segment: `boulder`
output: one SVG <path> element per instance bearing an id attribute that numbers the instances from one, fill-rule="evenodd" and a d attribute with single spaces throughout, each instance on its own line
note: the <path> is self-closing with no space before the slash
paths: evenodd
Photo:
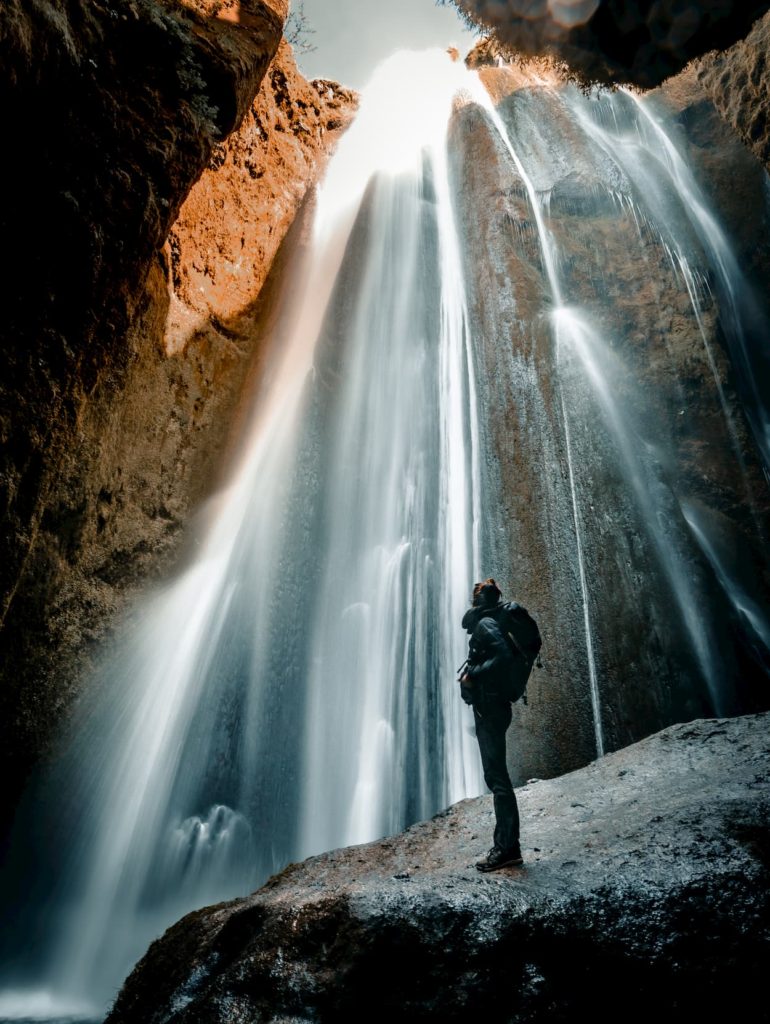
<path id="1" fill-rule="evenodd" d="M 767 1019 L 765 984 L 767 943 L 770 939 L 769 714 L 726 720 L 701 720 L 673 727 L 565 776 L 547 781 L 533 780 L 518 790 L 523 826 L 524 866 L 482 875 L 473 863 L 485 851 L 493 822 L 491 796 L 467 800 L 395 837 L 318 856 L 286 869 L 251 896 L 189 914 L 149 948 L 120 993 L 106 1024 L 213 1024 L 226 1021 L 317 1022 L 362 1019 L 521 1022 L 591 1019 L 597 1021 L 702 1019 Z"/>

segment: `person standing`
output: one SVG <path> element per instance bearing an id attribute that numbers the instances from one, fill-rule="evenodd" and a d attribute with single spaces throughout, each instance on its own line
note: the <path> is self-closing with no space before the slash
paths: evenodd
<path id="1" fill-rule="evenodd" d="M 494 844 L 487 856 L 475 864 L 478 870 L 485 872 L 522 864 L 519 811 L 506 760 L 506 733 L 512 718 L 512 702 L 522 695 L 532 666 L 540 650 L 540 637 L 535 623 L 524 609 L 513 603 L 503 604 L 500 590 L 493 578 L 474 585 L 472 606 L 463 617 L 462 626 L 470 635 L 468 659 L 460 677 L 461 694 L 466 703 L 472 705 L 485 782 L 493 794 L 495 817 Z"/>

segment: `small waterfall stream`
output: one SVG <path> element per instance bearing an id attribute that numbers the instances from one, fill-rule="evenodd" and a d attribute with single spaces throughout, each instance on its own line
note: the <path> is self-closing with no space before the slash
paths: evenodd
<path id="1" fill-rule="evenodd" d="M 459 624 L 474 577 L 489 571 L 498 536 L 512 527 L 497 490 L 490 424 L 502 411 L 480 398 L 485 370 L 479 298 L 472 295 L 467 238 L 477 197 L 460 188 L 446 129 L 473 107 L 499 149 L 503 193 L 521 204 L 514 248 L 536 267 L 526 282 L 496 278 L 517 328 L 539 280 L 537 306 L 554 357 L 546 374 L 502 335 L 493 347 L 512 350 L 501 384 L 511 404 L 538 403 L 551 387 L 556 411 L 546 427 L 563 448 L 542 470 L 565 495 L 553 518 L 567 554 L 541 575 L 563 605 L 579 599 L 579 643 L 563 640 L 575 667 L 569 682 L 590 723 L 574 720 L 598 756 L 618 742 L 609 725 L 625 696 L 612 672 L 613 629 L 605 613 L 613 585 L 634 596 L 638 570 L 601 573 L 602 543 L 617 505 L 633 550 L 647 552 L 660 591 L 644 599 L 670 616 L 713 713 L 729 713 L 735 705 L 725 677 L 717 620 L 728 604 L 745 624 L 755 656 L 766 660 L 770 631 L 765 610 L 708 509 L 676 480 L 677 441 L 664 419 L 651 426 L 642 413 L 644 387 L 626 363 L 598 287 L 590 294 L 577 288 L 554 188 L 557 164 L 576 164 L 582 189 L 645 254 L 662 246 L 697 323 L 726 435 L 739 456 L 747 447 L 704 310 L 715 302 L 754 442 L 766 461 L 769 453 L 765 355 L 756 348 L 762 318 L 723 233 L 660 116 L 643 100 L 627 94 L 587 96 L 533 77 L 513 113 L 493 104 L 479 77 L 437 52 L 397 55 L 377 70 L 319 191 L 311 241 L 282 321 L 282 342 L 255 400 L 249 435 L 193 563 L 150 599 L 77 713 L 71 746 L 45 791 L 46 840 L 57 852 L 35 916 L 31 975 L 46 978 L 40 1005 L 102 1008 L 151 939 L 189 909 L 248 892 L 291 860 L 397 831 L 484 787 L 470 717 L 452 685 L 466 646 Z M 592 489 L 597 451 L 618 490 L 597 514 Z M 542 459 L 531 416 L 514 445 L 531 444 L 519 466 Z M 751 505 L 757 493 L 744 464 L 742 498 Z M 526 580 L 526 556 L 515 551 L 517 571 Z"/>
<path id="2" fill-rule="evenodd" d="M 682 380 L 701 360 L 709 370 L 698 412 L 712 407 L 710 432 L 733 465 L 722 477 L 744 507 L 747 526 L 766 545 L 767 459 L 768 389 L 766 319 L 734 255 L 726 235 L 674 140 L 677 129 L 655 101 L 622 92 L 585 95 L 550 76 L 536 75 L 497 106 L 481 90 L 474 95 L 499 143 L 498 194 L 508 195 L 509 216 L 521 225 L 514 236 L 509 324 L 537 287 L 554 349 L 565 466 L 585 646 L 584 663 L 596 753 L 605 750 L 605 714 L 620 706 L 617 671 L 630 663 L 634 644 L 613 652 L 611 635 L 628 629 L 633 615 L 640 630 L 651 631 L 654 621 L 633 609 L 637 560 L 648 577 L 643 601 L 658 607 L 704 687 L 700 701 L 705 713 L 730 714 L 737 709 L 734 629 L 744 650 L 753 649 L 757 664 L 766 660 L 766 626 L 751 614 L 762 602 L 744 600 L 749 572 L 744 558 L 740 583 L 721 568 L 692 511 L 695 494 L 714 498 L 714 482 L 682 462 L 688 434 L 677 421 L 691 401 Z M 656 396 L 646 390 L 646 368 L 638 359 L 661 329 L 637 316 L 617 293 L 618 265 L 589 241 L 591 225 L 605 242 L 625 237 L 636 246 L 626 252 L 675 302 L 672 320 L 698 337 L 703 351 L 677 370 L 680 352 L 669 346 L 670 378 Z M 527 410 L 519 418 L 522 437 L 541 414 L 533 406 L 544 401 L 544 370 L 524 371 L 524 391 L 515 383 L 510 400 Z M 627 554 L 604 554 L 600 537 L 609 533 L 604 521 L 614 516 L 628 537 Z M 629 618 L 610 627 L 612 591 L 627 595 Z M 519 368 L 526 365 L 527 331 L 517 327 Z M 767 558 L 756 549 L 755 580 L 767 579 Z M 614 493 L 596 491 L 597 472 L 614 479 Z M 520 529 L 517 546 L 530 546 L 533 534 Z M 597 636 L 606 663 L 597 661 Z M 476 231 L 469 215 L 468 239 Z M 638 536 L 648 552 L 641 559 Z M 514 540 L 509 557 L 519 557 Z M 753 450 L 751 472 L 745 455 Z M 659 267 L 664 252 L 670 267 Z M 531 476 L 521 486 L 532 489 Z"/>

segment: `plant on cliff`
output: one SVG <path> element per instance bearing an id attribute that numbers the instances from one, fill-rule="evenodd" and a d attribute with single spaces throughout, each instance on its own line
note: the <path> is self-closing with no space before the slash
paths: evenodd
<path id="1" fill-rule="evenodd" d="M 300 0 L 298 4 L 291 9 L 284 28 L 284 35 L 297 54 L 306 54 L 316 51 L 317 47 L 312 42 L 310 37 L 315 34 L 315 30 L 311 25 L 304 9 L 304 1 Z"/>

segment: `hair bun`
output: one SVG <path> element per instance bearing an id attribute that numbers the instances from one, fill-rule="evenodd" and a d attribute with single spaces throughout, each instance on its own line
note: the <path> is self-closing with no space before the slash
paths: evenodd
<path id="1" fill-rule="evenodd" d="M 473 605 L 481 603 L 485 604 L 496 603 L 501 596 L 501 592 L 494 578 L 489 577 L 485 581 L 474 584 L 473 591 Z"/>

